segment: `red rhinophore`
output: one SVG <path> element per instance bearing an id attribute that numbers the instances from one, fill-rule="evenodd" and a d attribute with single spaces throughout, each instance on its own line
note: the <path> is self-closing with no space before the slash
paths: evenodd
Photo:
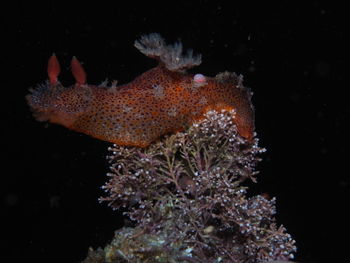
<path id="1" fill-rule="evenodd" d="M 54 85 L 55 84 L 57 83 L 57 78 L 60 72 L 60 65 L 55 54 L 53 54 L 50 58 L 48 62 L 47 72 L 48 72 L 49 79 L 50 83 Z"/>
<path id="2" fill-rule="evenodd" d="M 86 82 L 86 75 L 85 71 L 82 66 L 81 64 L 75 56 L 72 59 L 71 64 L 71 68 L 72 72 L 77 84 L 85 84 Z"/>

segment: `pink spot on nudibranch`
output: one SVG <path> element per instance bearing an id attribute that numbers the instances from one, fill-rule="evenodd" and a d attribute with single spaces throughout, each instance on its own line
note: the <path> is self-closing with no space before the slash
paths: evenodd
<path id="1" fill-rule="evenodd" d="M 206 77 L 202 74 L 195 74 L 193 80 L 196 84 L 205 84 L 207 82 Z"/>

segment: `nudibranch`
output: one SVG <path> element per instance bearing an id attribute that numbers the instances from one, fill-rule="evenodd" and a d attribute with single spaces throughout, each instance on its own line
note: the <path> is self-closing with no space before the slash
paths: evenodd
<path id="1" fill-rule="evenodd" d="M 52 55 L 48 62 L 48 81 L 31 90 L 31 94 L 27 95 L 26 98 L 37 120 L 59 124 L 75 131 L 84 133 L 96 138 L 122 145 L 145 147 L 163 135 L 183 130 L 193 123 L 203 118 L 203 114 L 209 110 L 235 110 L 235 116 L 233 121 L 237 126 L 238 133 L 243 137 L 250 140 L 254 137 L 254 111 L 251 101 L 251 91 L 242 85 L 242 77 L 230 72 L 219 73 L 214 77 L 210 77 L 199 74 L 188 74 L 185 70 L 201 64 L 201 55 L 194 55 L 191 49 L 184 55 L 181 42 L 171 45 L 167 45 L 161 36 L 155 33 L 143 36 L 135 42 L 135 47 L 145 55 L 158 60 L 158 65 L 135 78 L 132 82 L 122 85 L 118 85 L 114 82 L 109 86 L 105 84 L 97 85 L 89 85 L 86 81 L 86 74 L 80 62 L 74 57 L 71 62 L 71 71 L 77 83 L 67 88 L 58 81 L 60 66 L 56 56 Z"/>

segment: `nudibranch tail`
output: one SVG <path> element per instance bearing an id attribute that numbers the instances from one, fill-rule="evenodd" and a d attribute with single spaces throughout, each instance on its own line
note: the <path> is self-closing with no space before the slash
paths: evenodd
<path id="1" fill-rule="evenodd" d="M 203 117 L 208 110 L 234 110 L 236 117 L 232 120 L 237 126 L 238 133 L 243 137 L 250 140 L 254 137 L 254 111 L 251 101 L 251 92 L 242 85 L 242 77 L 233 73 L 223 72 L 214 77 L 210 77 L 199 74 L 187 74 L 185 70 L 201 64 L 201 55 L 194 56 L 191 49 L 185 56 L 180 42 L 168 46 L 159 34 L 153 33 L 142 37 L 134 44 L 142 53 L 159 61 L 159 65 L 145 72 L 127 84 L 117 86 L 115 81 L 109 88 L 104 84 L 97 86 L 87 84 L 86 74 L 80 62 L 74 56 L 71 62 L 71 69 L 76 83 L 69 87 L 63 87 L 57 78 L 60 72 L 60 66 L 56 56 L 52 55 L 48 63 L 48 73 L 49 81 L 32 90 L 26 98 L 37 120 L 60 124 L 70 129 L 87 134 L 96 138 L 122 145 L 145 147 L 167 133 L 172 133 L 183 130 L 187 127 Z"/>
<path id="2" fill-rule="evenodd" d="M 162 37 L 157 33 L 152 33 L 148 35 L 143 35 L 140 39 L 135 41 L 134 45 L 139 51 L 147 56 L 160 60 L 165 66 L 168 70 L 175 71 L 180 71 L 197 66 L 201 64 L 201 55 L 199 54 L 193 57 L 193 52 L 190 48 L 184 56 L 183 52 L 182 42 L 177 42 L 172 45 L 167 45 Z"/>

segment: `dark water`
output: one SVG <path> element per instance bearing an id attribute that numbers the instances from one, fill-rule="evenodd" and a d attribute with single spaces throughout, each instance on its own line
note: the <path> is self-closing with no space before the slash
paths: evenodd
<path id="1" fill-rule="evenodd" d="M 104 193 L 100 188 L 107 179 L 108 164 L 105 158 L 109 144 L 67 130 L 58 126 L 39 123 L 33 119 L 24 99 L 27 89 L 46 79 L 46 62 L 53 51 L 59 57 L 62 69 L 60 81 L 68 86 L 74 81 L 68 67 L 72 56 L 77 56 L 84 64 L 89 83 L 100 83 L 106 78 L 125 83 L 156 64 L 135 50 L 133 41 L 144 33 L 158 32 L 170 43 L 180 38 L 185 46 L 203 55 L 203 64 L 191 71 L 212 76 L 227 69 L 244 75 L 245 85 L 251 87 L 254 92 L 253 100 L 256 110 L 256 127 L 262 145 L 268 149 L 260 168 L 259 184 L 252 186 L 252 193 L 266 193 L 277 198 L 278 222 L 284 225 L 297 241 L 299 249 L 295 259 L 305 262 L 334 262 L 346 255 L 345 242 L 340 241 L 346 234 L 349 182 L 347 164 L 348 134 L 346 129 L 349 112 L 345 74 L 347 67 L 345 59 L 345 7 L 332 4 L 324 4 L 319 1 L 297 4 L 293 1 L 280 1 L 274 4 L 236 3 L 232 6 L 223 1 L 184 1 L 159 4 L 148 2 L 110 5 L 103 3 L 65 4 L 58 1 L 48 1 L 42 4 L 16 1 L 8 8 L 3 8 L 1 17 L 3 46 L 0 53 L 2 69 L 2 101 L 1 150 L 3 154 L 1 176 L 1 217 L 5 217 L 1 237 L 5 242 L 0 255 L 2 262 L 42 261 L 49 262 L 78 262 L 83 259 L 89 246 L 102 246 L 112 238 L 114 230 L 123 225 L 121 214 L 96 201 Z"/>

